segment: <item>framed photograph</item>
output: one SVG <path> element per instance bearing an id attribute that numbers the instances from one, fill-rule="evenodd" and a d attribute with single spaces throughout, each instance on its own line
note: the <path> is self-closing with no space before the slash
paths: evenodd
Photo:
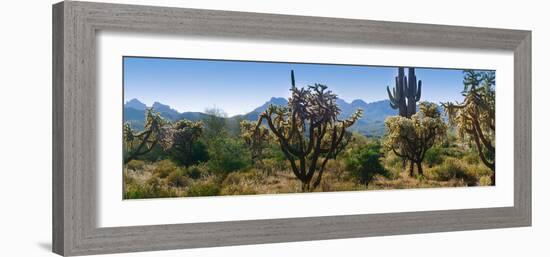
<path id="1" fill-rule="evenodd" d="M 67 1 L 53 5 L 53 251 L 63 256 L 300 241 L 527 226 L 531 226 L 531 31 L 266 14 Z"/>

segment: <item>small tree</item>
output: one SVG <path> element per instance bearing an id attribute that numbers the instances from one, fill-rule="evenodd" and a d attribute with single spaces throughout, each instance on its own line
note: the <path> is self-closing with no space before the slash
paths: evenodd
<path id="1" fill-rule="evenodd" d="M 204 127 L 204 134 L 209 140 L 220 136 L 224 136 L 227 134 L 226 125 L 227 127 L 226 121 L 227 115 L 222 109 L 215 107 L 211 108 L 208 108 L 204 111 L 207 116 L 203 119 Z"/>
<path id="2" fill-rule="evenodd" d="M 124 156 L 123 160 L 124 164 L 138 157 L 149 153 L 155 146 L 159 145 L 166 149 L 171 148 L 172 138 L 172 131 L 168 122 L 161 117 L 159 113 L 155 112 L 152 108 L 146 110 L 144 130 L 140 132 L 135 132 L 132 128 L 130 123 L 125 123 L 123 127 L 123 135 L 125 146 Z"/>
<path id="3" fill-rule="evenodd" d="M 444 103 L 443 105 L 448 115 L 450 124 L 456 127 L 460 136 L 474 142 L 476 146 L 478 154 L 483 164 L 493 171 L 492 180 L 492 185 L 495 185 L 495 161 L 494 163 L 495 150 L 495 71 L 483 72 L 468 70 L 464 72 L 464 90 L 462 93 L 464 100 L 460 103 Z"/>
<path id="4" fill-rule="evenodd" d="M 426 102 L 420 103 L 420 111 L 409 118 L 398 116 L 390 117 L 386 119 L 385 124 L 387 128 L 387 134 L 384 143 L 385 148 L 393 152 L 398 156 L 410 162 L 409 174 L 413 177 L 414 171 L 414 165 L 416 164 L 419 175 L 423 175 L 422 162 L 428 149 L 445 137 L 446 133 L 446 126 L 435 104 Z"/>
<path id="5" fill-rule="evenodd" d="M 194 151 L 197 141 L 203 132 L 203 123 L 200 121 L 191 121 L 184 119 L 178 121 L 172 125 L 173 132 L 172 133 L 172 143 L 171 147 L 170 152 L 176 161 L 183 165 L 187 167 L 199 161 L 204 161 L 206 158 L 204 153 L 200 153 L 198 160 L 195 155 L 199 151 Z M 206 152 L 203 146 L 202 151 Z"/>
<path id="6" fill-rule="evenodd" d="M 291 76 L 292 86 L 288 106 L 284 107 L 271 105 L 261 114 L 255 128 L 259 130 L 262 122 L 266 121 L 268 127 L 275 136 L 282 151 L 290 163 L 293 173 L 302 183 L 302 191 L 312 191 L 320 184 L 325 167 L 328 160 L 337 156 L 350 141 L 352 135 L 345 130 L 353 125 L 362 115 L 362 110 L 358 110 L 349 118 L 345 120 L 338 120 L 340 110 L 336 103 L 337 96 L 327 89 L 327 86 L 319 84 L 298 89 L 295 85 L 293 70 Z"/>

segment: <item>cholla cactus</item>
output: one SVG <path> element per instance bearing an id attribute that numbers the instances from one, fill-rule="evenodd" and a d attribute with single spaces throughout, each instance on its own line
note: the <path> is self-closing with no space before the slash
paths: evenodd
<path id="1" fill-rule="evenodd" d="M 325 167 L 329 159 L 336 157 L 351 139 L 351 135 L 346 129 L 353 125 L 362 115 L 362 109 L 357 110 L 352 116 L 345 120 L 339 120 L 338 116 L 341 112 L 336 103 L 337 96 L 330 91 L 325 85 L 317 84 L 303 88 L 296 88 L 294 78 L 294 72 L 291 71 L 291 96 L 287 107 L 269 106 L 267 110 L 261 114 L 256 125 L 257 131 L 261 128 L 263 121 L 267 123 L 269 129 L 274 135 L 283 153 L 290 163 L 293 173 L 302 183 L 302 191 L 312 191 L 320 184 Z"/>
<path id="2" fill-rule="evenodd" d="M 170 141 L 168 145 L 170 145 L 169 149 L 177 158 L 179 162 L 186 166 L 192 165 L 193 161 L 193 146 L 202 134 L 204 129 L 204 124 L 200 121 L 191 121 L 184 119 L 178 121 L 171 126 L 171 133 Z"/>
<path id="3" fill-rule="evenodd" d="M 447 128 L 435 104 L 426 102 L 420 103 L 420 112 L 413 115 L 409 118 L 398 116 L 388 117 L 385 122 L 387 133 L 384 143 L 384 147 L 398 156 L 410 162 L 409 174 L 413 177 L 414 171 L 414 165 L 417 165 L 418 174 L 423 175 L 423 170 L 421 164 L 428 149 L 440 141 L 445 137 Z"/>
<path id="4" fill-rule="evenodd" d="M 137 157 L 149 153 L 159 142 L 162 147 L 167 148 L 171 146 L 170 140 L 171 136 L 171 130 L 167 122 L 157 113 L 150 107 L 146 112 L 145 125 L 143 131 L 139 132 L 134 131 L 129 123 L 125 123 L 123 129 L 123 134 L 125 145 L 124 164 Z"/>
<path id="5" fill-rule="evenodd" d="M 272 136 L 268 128 L 264 126 L 256 127 L 256 123 L 250 121 L 244 120 L 240 122 L 240 126 L 241 136 L 251 153 L 252 160 L 258 160 L 262 158 L 264 149 L 267 147 L 272 140 Z"/>
<path id="6" fill-rule="evenodd" d="M 478 154 L 482 162 L 493 171 L 492 180 L 492 185 L 496 184 L 494 175 L 495 167 L 494 157 L 495 151 L 495 71 L 483 72 L 478 72 L 471 70 L 464 71 L 464 72 L 464 89 L 463 93 L 464 99 L 461 103 L 452 103 L 448 102 L 443 104 L 444 108 L 448 115 L 449 121 L 452 125 L 457 127 L 457 131 L 461 137 L 474 142 L 478 151 Z"/>

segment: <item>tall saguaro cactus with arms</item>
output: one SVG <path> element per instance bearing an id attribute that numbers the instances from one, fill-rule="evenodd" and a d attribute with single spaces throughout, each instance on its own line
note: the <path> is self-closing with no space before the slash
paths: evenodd
<path id="1" fill-rule="evenodd" d="M 398 75 L 395 79 L 395 87 L 390 91 L 389 85 L 387 88 L 388 95 L 390 100 L 390 104 L 393 109 L 399 109 L 399 116 L 409 118 L 416 113 L 416 102 L 420 101 L 421 95 L 421 90 L 422 82 L 417 80 L 415 73 L 415 68 L 408 68 L 408 77 L 404 75 L 404 67 L 398 67 Z"/>

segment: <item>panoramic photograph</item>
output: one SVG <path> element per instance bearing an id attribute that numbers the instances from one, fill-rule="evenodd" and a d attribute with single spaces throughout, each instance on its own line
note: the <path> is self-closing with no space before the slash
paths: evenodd
<path id="1" fill-rule="evenodd" d="M 496 71 L 437 68 L 351 65 L 143 57 L 125 56 L 123 60 L 123 199 L 132 199 L 323 192 L 488 186 L 495 186 L 495 99 Z"/>

